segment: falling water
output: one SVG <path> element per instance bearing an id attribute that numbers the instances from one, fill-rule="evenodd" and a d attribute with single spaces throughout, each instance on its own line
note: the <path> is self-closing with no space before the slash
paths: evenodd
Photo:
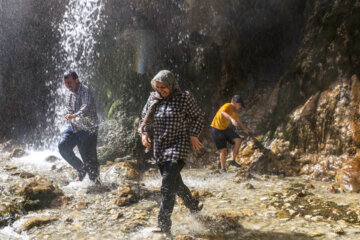
<path id="1" fill-rule="evenodd" d="M 94 46 L 96 43 L 95 36 L 101 32 L 102 14 L 104 7 L 104 0 L 70 0 L 68 4 L 62 21 L 59 27 L 59 31 L 61 34 L 61 45 L 65 52 L 65 61 L 64 72 L 68 70 L 76 71 L 79 77 L 80 81 L 88 83 L 92 76 L 92 65 L 95 54 L 94 50 Z M 66 125 L 64 118 L 65 113 L 64 102 L 66 89 L 62 84 L 55 95 L 57 95 L 56 102 L 56 115 L 55 126 L 60 129 L 63 129 Z"/>

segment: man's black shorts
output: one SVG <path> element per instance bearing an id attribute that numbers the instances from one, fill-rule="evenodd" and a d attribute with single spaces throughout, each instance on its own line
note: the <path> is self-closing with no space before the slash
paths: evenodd
<path id="1" fill-rule="evenodd" d="M 211 127 L 211 134 L 216 146 L 218 150 L 225 148 L 226 148 L 227 141 L 228 142 L 234 145 L 234 143 L 233 139 L 237 138 L 241 139 L 241 138 L 232 128 L 228 127 L 227 129 L 223 130 L 221 130 Z"/>

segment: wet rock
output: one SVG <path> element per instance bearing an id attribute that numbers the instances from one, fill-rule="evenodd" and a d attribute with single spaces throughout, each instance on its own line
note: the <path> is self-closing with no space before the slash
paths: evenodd
<path id="1" fill-rule="evenodd" d="M 17 166 L 7 165 L 3 168 L 8 171 L 9 171 L 17 169 Z"/>
<path id="2" fill-rule="evenodd" d="M 179 235 L 175 237 L 175 240 L 194 240 L 194 238 L 190 236 L 184 235 Z"/>
<path id="3" fill-rule="evenodd" d="M 238 171 L 234 179 L 233 180 L 234 182 L 239 183 L 250 179 L 254 179 L 255 178 L 253 174 L 246 170 L 242 169 Z"/>
<path id="4" fill-rule="evenodd" d="M 347 191 L 354 192 L 359 192 L 360 190 L 360 158 L 359 156 L 346 160 L 336 176 L 336 183 L 340 185 L 341 188 Z"/>
<path id="5" fill-rule="evenodd" d="M 290 218 L 291 216 L 290 212 L 287 210 L 280 210 L 277 214 L 278 217 L 281 218 Z"/>
<path id="6" fill-rule="evenodd" d="M 209 229 L 210 232 L 215 233 L 231 231 L 239 229 L 243 228 L 242 227 L 239 223 L 239 219 L 244 215 L 242 213 L 239 215 L 232 213 L 225 212 L 212 216 L 197 216 L 197 220 L 202 223 L 205 227 Z"/>
<path id="7" fill-rule="evenodd" d="M 244 184 L 244 187 L 247 189 L 254 189 L 254 186 L 252 184 L 248 183 Z"/>
<path id="8" fill-rule="evenodd" d="M 73 204 L 72 207 L 73 208 L 78 210 L 82 209 L 86 209 L 88 207 L 89 203 L 84 201 L 80 201 L 78 202 Z"/>
<path id="9" fill-rule="evenodd" d="M 52 163 L 56 162 L 57 161 L 62 160 L 57 157 L 53 155 L 50 156 L 46 157 L 45 161 Z"/>
<path id="10" fill-rule="evenodd" d="M 2 201 L 0 204 L 0 227 L 9 225 L 10 224 L 14 222 L 18 217 L 17 215 L 21 215 L 24 210 L 21 204 L 18 204 L 12 201 L 6 201 L 2 200 Z"/>
<path id="11" fill-rule="evenodd" d="M 115 205 L 120 206 L 126 206 L 137 202 L 137 197 L 134 191 L 129 187 L 125 187 L 123 188 L 119 188 L 117 192 L 117 198 L 114 202 Z"/>
<path id="12" fill-rule="evenodd" d="M 11 158 L 18 158 L 22 157 L 26 155 L 26 151 L 24 149 L 20 148 L 15 148 L 10 155 Z"/>
<path id="13" fill-rule="evenodd" d="M 134 169 L 126 162 L 122 162 L 114 164 L 114 167 L 118 169 L 116 170 L 122 175 L 129 179 L 138 179 L 139 177 L 139 173 Z"/>
<path id="14" fill-rule="evenodd" d="M 330 193 L 335 193 L 333 194 L 337 193 L 340 193 L 339 188 L 337 185 L 332 185 L 331 187 L 326 190 Z"/>
<path id="15" fill-rule="evenodd" d="M 59 219 L 59 216 L 40 216 L 38 217 L 32 217 L 26 220 L 24 224 L 22 224 L 21 228 L 25 230 L 29 230 L 34 227 L 39 227 L 47 224 L 51 222 L 56 221 Z"/>
<path id="16" fill-rule="evenodd" d="M 59 207 L 67 205 L 72 201 L 72 198 L 71 197 L 63 196 L 59 196 L 57 197 L 52 200 L 50 205 L 53 207 Z"/>
<path id="17" fill-rule="evenodd" d="M 27 172 L 24 172 L 24 171 L 20 173 L 19 176 L 19 177 L 24 178 L 30 178 L 35 177 L 35 175 L 31 173 Z"/>
<path id="18" fill-rule="evenodd" d="M 41 176 L 37 176 L 30 179 L 26 182 L 21 185 L 18 191 L 18 194 L 24 197 L 25 201 L 25 208 L 29 210 L 42 208 L 50 206 L 52 200 L 58 196 L 64 195 L 60 189 L 54 187 L 51 182 L 47 180 Z"/>
<path id="19" fill-rule="evenodd" d="M 333 232 L 339 235 L 344 235 L 345 233 L 345 232 L 342 227 L 338 226 L 335 226 L 332 230 Z"/>

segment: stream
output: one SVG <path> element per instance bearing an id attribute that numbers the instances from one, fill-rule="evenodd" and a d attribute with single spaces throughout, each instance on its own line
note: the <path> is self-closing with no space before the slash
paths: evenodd
<path id="1" fill-rule="evenodd" d="M 70 200 L 62 206 L 27 212 L 7 226 L 0 228 L 0 239 L 49 239 L 53 240 L 70 239 L 173 239 L 178 235 L 201 239 L 360 239 L 360 231 L 359 216 L 360 212 L 359 195 L 354 193 L 345 193 L 335 194 L 328 191 L 333 183 L 317 181 L 305 176 L 291 177 L 262 175 L 239 182 L 236 177 L 236 169 L 231 167 L 227 173 L 221 174 L 212 166 L 200 169 L 184 169 L 182 173 L 184 182 L 203 201 L 204 207 L 200 214 L 191 215 L 178 198 L 172 217 L 173 224 L 171 237 L 150 232 L 156 226 L 160 200 L 160 176 L 156 168 L 151 168 L 141 175 L 141 181 L 126 179 L 123 172 L 116 169 L 115 164 L 109 164 L 101 167 L 102 186 L 97 189 L 87 177 L 83 182 L 74 182 L 75 172 L 65 161 L 61 159 L 58 152 L 49 150 L 47 151 L 27 151 L 27 155 L 17 158 L 5 153 L 1 154 L 0 166 L 1 194 L 2 201 L 12 199 L 11 189 L 24 183 L 27 179 L 21 178 L 20 173 L 25 172 L 43 176 L 61 190 Z M 127 185 L 134 187 L 139 200 L 132 205 L 120 206 L 114 204 L 117 189 Z M 24 229 L 24 223 L 31 217 L 56 216 L 55 220 L 43 225 Z M 318 206 L 326 206 L 330 212 L 338 212 L 339 217 L 330 216 Z M 304 202 L 308 202 L 315 207 L 309 209 L 309 213 L 303 213 L 300 209 L 308 209 Z M 350 214 L 357 214 L 357 219 L 349 219 Z M 294 198 L 305 201 L 296 205 Z"/>

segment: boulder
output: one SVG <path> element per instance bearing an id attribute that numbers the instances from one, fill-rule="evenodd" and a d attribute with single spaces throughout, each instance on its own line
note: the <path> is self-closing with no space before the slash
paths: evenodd
<path id="1" fill-rule="evenodd" d="M 338 172 L 336 176 L 336 183 L 339 184 L 342 189 L 346 191 L 355 192 L 359 192 L 360 190 L 360 156 L 356 156 L 356 157 L 350 159 L 344 162 L 342 167 Z"/>
<path id="2" fill-rule="evenodd" d="M 59 216 L 35 216 L 37 217 L 32 217 L 28 219 L 23 223 L 21 227 L 25 230 L 29 230 L 34 227 L 37 227 L 42 226 L 51 222 L 56 221 L 59 219 Z"/>
<path id="3" fill-rule="evenodd" d="M 52 185 L 53 183 L 38 175 L 33 178 L 31 178 L 26 182 L 21 185 L 19 191 L 18 189 L 18 194 L 24 197 L 25 202 L 25 206 L 24 206 L 26 210 L 31 210 L 38 209 L 50 206 L 52 200 L 58 196 L 63 195 L 62 191 Z"/>
<path id="4" fill-rule="evenodd" d="M 10 155 L 11 158 L 19 158 L 25 156 L 26 154 L 25 150 L 21 148 L 17 147 L 18 148 L 14 148 Z"/>
<path id="5" fill-rule="evenodd" d="M 119 188 L 117 192 L 117 198 L 114 203 L 115 205 L 120 206 L 126 206 L 137 202 L 137 197 L 135 193 L 130 187 L 127 186 L 123 188 Z"/>

